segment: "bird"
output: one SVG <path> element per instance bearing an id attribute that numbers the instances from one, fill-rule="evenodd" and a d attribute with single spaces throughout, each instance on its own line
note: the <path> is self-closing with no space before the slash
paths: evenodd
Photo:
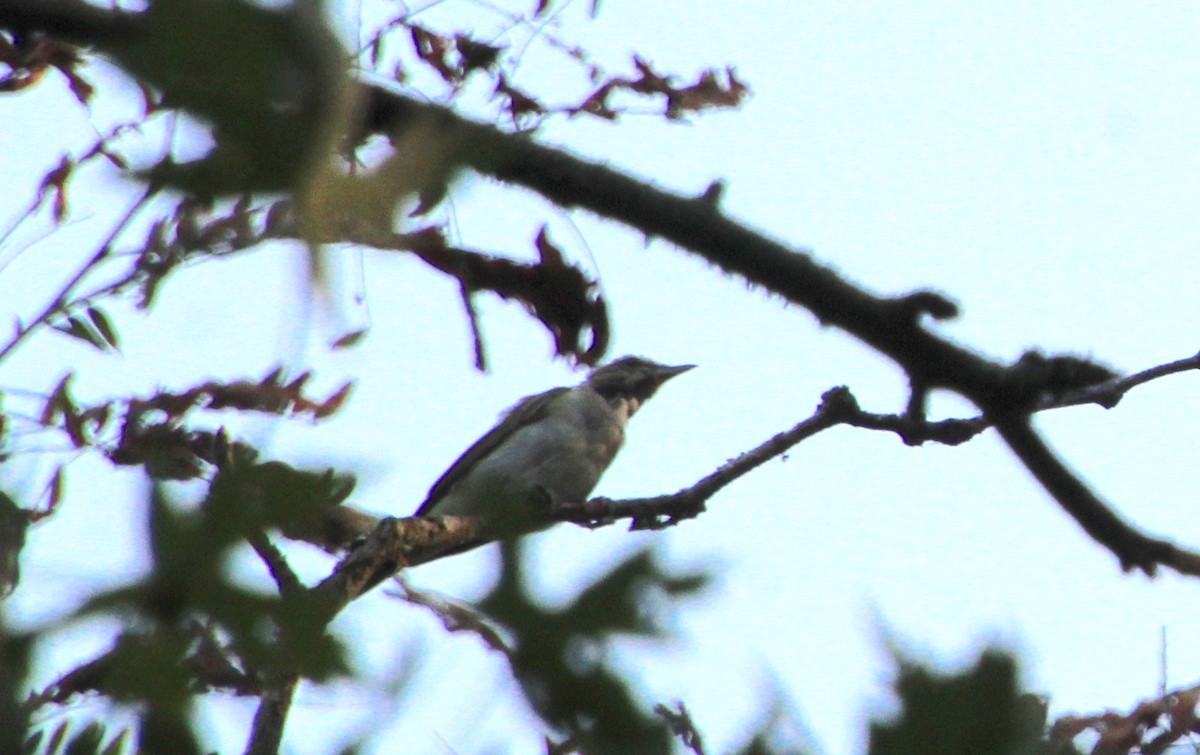
<path id="1" fill-rule="evenodd" d="M 483 537 L 443 551 L 441 556 L 468 550 L 493 540 L 511 538 L 550 527 L 549 514 L 556 503 L 585 501 L 623 445 L 626 426 L 632 416 L 668 380 L 691 369 L 696 365 L 667 366 L 639 356 L 626 356 L 596 368 L 576 387 L 560 387 L 523 398 L 502 415 L 498 423 L 458 457 L 430 489 L 414 516 L 454 515 L 484 517 Z"/>

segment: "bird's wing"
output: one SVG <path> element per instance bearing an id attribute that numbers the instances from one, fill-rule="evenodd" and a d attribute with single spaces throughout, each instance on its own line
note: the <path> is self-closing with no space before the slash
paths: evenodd
<path id="1" fill-rule="evenodd" d="M 462 454 L 432 486 L 426 498 L 414 515 L 421 516 L 432 514 L 431 510 L 459 481 L 465 477 L 477 462 L 492 452 L 517 430 L 546 416 L 549 405 L 554 398 L 572 389 L 560 387 L 523 399 L 508 411 L 497 425 L 479 439 Z"/>

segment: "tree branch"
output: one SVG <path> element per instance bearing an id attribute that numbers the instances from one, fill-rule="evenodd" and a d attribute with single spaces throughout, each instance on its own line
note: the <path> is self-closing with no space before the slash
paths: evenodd
<path id="1" fill-rule="evenodd" d="M 291 672 L 278 674 L 278 678 L 267 679 L 260 694 L 260 701 L 252 725 L 251 736 L 246 749 L 246 755 L 276 755 L 279 751 L 284 727 L 299 677 Z"/>
<path id="2" fill-rule="evenodd" d="M 908 374 L 916 399 L 935 387 L 953 390 L 975 403 L 1044 487 L 1093 536 L 1117 555 L 1123 566 L 1153 572 L 1159 563 L 1191 573 L 1200 573 L 1174 546 L 1133 533 L 1038 437 L 1027 420 L 1048 392 L 1057 397 L 1089 386 L 1038 384 L 1025 360 L 1007 368 L 924 328 L 925 315 L 942 320 L 957 313 L 952 301 L 927 290 L 900 297 L 881 297 L 853 284 L 807 255 L 755 232 L 726 217 L 707 193 L 692 198 L 662 190 L 612 169 L 536 143 L 526 137 L 462 118 L 449 110 L 373 85 L 362 85 L 365 108 L 358 134 L 381 133 L 395 138 L 415 126 L 438 134 L 450 159 L 481 174 L 534 191 L 561 207 L 578 207 L 671 242 L 742 278 L 811 311 L 821 323 L 838 327 L 896 362 Z M 137 32 L 141 14 L 115 10 L 103 12 L 75 0 L 16 0 L 0 8 L 0 26 L 21 31 L 41 31 L 60 35 L 71 41 L 106 46 Z M 919 411 L 921 400 L 911 403 Z"/>

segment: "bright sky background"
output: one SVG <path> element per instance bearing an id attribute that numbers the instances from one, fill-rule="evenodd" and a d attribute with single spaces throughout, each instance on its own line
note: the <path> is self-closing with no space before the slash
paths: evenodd
<path id="1" fill-rule="evenodd" d="M 1194 354 L 1200 226 L 1200 8 L 1192 3 L 750 3 L 602 0 L 598 21 L 583 24 L 586 2 L 566 11 L 564 33 L 620 73 L 630 51 L 691 78 L 703 67 L 733 65 L 755 93 L 744 108 L 670 124 L 640 115 L 618 125 L 583 119 L 548 126 L 539 137 L 683 193 L 699 193 L 715 178 L 729 182 L 723 206 L 732 216 L 815 255 L 876 292 L 895 293 L 931 286 L 960 301 L 964 315 L 941 330 L 986 354 L 1012 360 L 1029 347 L 1084 353 L 1130 372 Z M 889 709 L 885 629 L 916 653 L 952 669 L 995 640 L 1021 653 L 1027 688 L 1051 695 L 1051 715 L 1127 706 L 1158 693 L 1162 628 L 1168 635 L 1169 686 L 1189 684 L 1200 674 L 1195 583 L 1126 575 L 1065 516 L 990 433 L 962 447 L 907 448 L 893 436 L 839 428 L 806 443 L 718 495 L 706 515 L 667 532 L 635 535 L 562 526 L 534 539 L 537 581 L 548 601 L 563 600 L 606 565 L 651 542 L 671 565 L 716 567 L 721 579 L 676 615 L 682 641 L 665 652 L 641 642 L 619 643 L 619 660 L 644 674 L 646 702 L 686 700 L 714 752 L 730 749 L 754 723 L 752 703 L 764 682 L 786 689 L 825 753 L 860 751 L 869 716 Z M 265 374 L 275 363 L 316 370 L 325 389 L 355 378 L 353 400 L 338 417 L 319 426 L 241 423 L 237 428 L 277 458 L 354 470 L 362 476 L 354 504 L 383 513 L 408 515 L 448 463 L 518 397 L 583 377 L 549 360 L 549 339 L 517 307 L 480 296 L 492 373 L 472 372 L 469 332 L 453 284 L 400 255 L 341 253 L 341 272 L 352 282 L 362 261 L 372 330 L 360 348 L 331 354 L 323 345 L 369 315 L 347 304 L 339 324 L 295 301 L 303 286 L 302 251 L 278 247 L 176 274 L 150 317 L 110 307 L 125 338 L 124 357 L 105 357 L 49 333 L 0 369 L 0 386 L 48 391 L 70 364 L 81 399 Z M 480 179 L 466 179 L 454 199 L 456 229 L 465 245 L 529 255 L 540 223 L 576 259 L 599 270 L 614 319 L 613 357 L 630 352 L 701 367 L 669 384 L 635 419 L 627 446 L 596 492 L 613 498 L 672 492 L 812 413 L 823 390 L 846 383 L 869 411 L 899 412 L 905 399 L 901 374 L 862 346 L 670 247 L 579 213 L 567 214 Z M 514 685 L 502 663 L 471 638 L 445 634 L 432 616 L 376 593 L 350 607 L 335 625 L 353 636 L 355 658 L 381 684 L 408 662 L 417 674 L 399 709 L 384 695 L 304 688 L 288 725 L 288 752 L 324 754 L 353 734 L 385 727 L 413 753 L 535 749 L 539 730 L 500 698 Z M 1200 516 L 1191 485 L 1198 417 L 1192 376 L 1179 376 L 1135 390 L 1117 409 L 1081 408 L 1044 415 L 1038 423 L 1075 468 L 1127 517 L 1186 545 L 1200 545 Z M 138 478 L 84 457 L 70 467 L 64 510 L 33 532 L 9 618 L 34 623 L 98 586 L 119 584 L 145 566 Z M 84 115 L 57 81 L 0 101 L 1 223 L 15 216 L 66 142 L 82 149 L 92 138 Z M 71 226 L 41 241 L 0 272 L 0 302 L 25 317 L 40 309 L 134 193 L 103 167 L 75 197 Z M 412 571 L 413 583 L 467 599 L 487 591 L 495 553 L 483 550 Z M 517 82 L 532 91 L 576 92 L 577 71 L 532 46 Z M 253 706 L 218 698 L 202 708 L 221 751 L 241 750 Z M 108 647 L 94 625 L 45 649 L 42 681 Z M 30 499 L 63 455 L 41 454 L 4 469 L 3 486 Z M 430 23 L 469 11 L 484 40 L 503 23 L 475 4 L 446 3 L 429 14 Z M 294 559 L 310 580 L 328 572 L 330 559 L 300 545 Z M 111 96 L 97 107 L 99 125 L 133 113 Z M 971 408 L 948 398 L 938 413 L 962 417 Z M 111 75 L 97 75 L 102 91 L 127 92 Z M 29 244 L 49 225 L 19 232 L 13 243 Z M 262 581 L 262 568 L 247 557 L 243 570 Z"/>

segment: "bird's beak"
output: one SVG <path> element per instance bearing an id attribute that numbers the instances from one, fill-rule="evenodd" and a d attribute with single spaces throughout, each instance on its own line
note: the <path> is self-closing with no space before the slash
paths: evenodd
<path id="1" fill-rule="evenodd" d="M 670 366 L 662 366 L 658 371 L 658 379 L 659 385 L 676 376 L 692 369 L 697 365 L 690 365 Z"/>

